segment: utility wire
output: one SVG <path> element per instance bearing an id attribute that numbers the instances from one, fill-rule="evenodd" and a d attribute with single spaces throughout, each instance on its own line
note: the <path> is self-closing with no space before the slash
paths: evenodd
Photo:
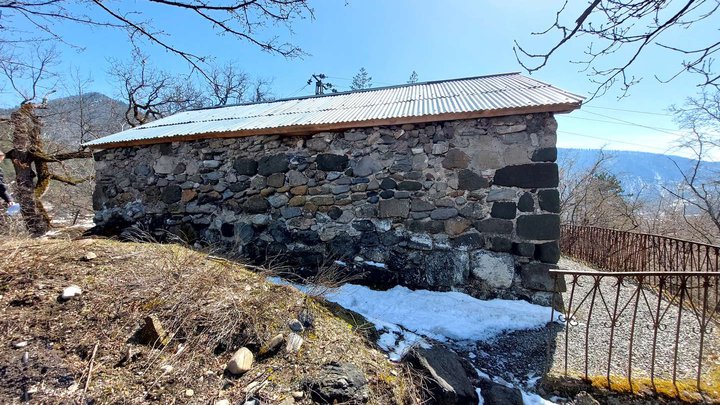
<path id="1" fill-rule="evenodd" d="M 581 120 L 596 122 L 606 123 L 618 125 L 632 126 L 639 127 L 656 131 L 672 135 L 675 135 L 676 133 L 669 129 L 665 129 L 652 127 L 630 122 L 620 122 L 605 120 L 590 118 L 582 117 L 566 116 L 565 118 Z"/>
<path id="2" fill-rule="evenodd" d="M 294 96 L 302 91 L 310 85 L 308 84 L 305 85 L 293 93 L 285 97 L 286 98 L 290 98 Z"/>
<path id="3" fill-rule="evenodd" d="M 615 111 L 628 112 L 633 113 L 653 115 L 662 116 L 672 116 L 672 114 L 665 113 L 661 113 L 646 111 L 635 110 L 616 108 L 596 106 L 591 106 L 586 105 L 582 106 L 583 109 L 590 108 Z"/>
<path id="4" fill-rule="evenodd" d="M 614 117 L 602 114 L 587 111 L 584 112 L 590 114 L 597 116 L 614 120 L 616 121 L 625 123 L 656 130 L 663 131 L 676 131 L 675 129 L 667 128 L 661 128 L 649 126 L 644 125 Z"/>
<path id="5" fill-rule="evenodd" d="M 642 147 L 656 150 L 661 151 L 664 153 L 670 151 L 670 148 L 666 149 L 648 145 L 630 142 L 617 140 L 601 137 L 584 134 L 574 132 L 559 130 L 556 132 L 565 134 L 600 140 L 615 143 L 619 143 Z"/>

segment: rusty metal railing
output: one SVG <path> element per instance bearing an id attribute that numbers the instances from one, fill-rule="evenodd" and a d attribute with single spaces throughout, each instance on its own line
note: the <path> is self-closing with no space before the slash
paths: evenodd
<path id="1" fill-rule="evenodd" d="M 700 392 L 716 389 L 712 376 L 720 375 L 720 337 L 716 332 L 720 315 L 720 273 L 718 269 L 720 247 L 654 235 L 575 226 L 563 226 L 561 248 L 564 254 L 589 264 L 600 271 L 552 270 L 553 275 L 565 282 L 567 289 L 563 294 L 564 309 L 553 313 L 553 320 L 565 323 L 565 329 L 558 336 L 556 350 L 564 350 L 562 370 L 566 375 L 579 375 L 588 380 L 603 379 L 609 389 L 622 380 L 631 391 L 644 382 L 657 390 L 658 384 L 673 387 L 693 385 Z"/>
<path id="2" fill-rule="evenodd" d="M 716 272 L 720 271 L 720 246 L 711 245 L 656 235 L 614 230 L 604 228 L 565 225 L 561 226 L 561 249 L 564 254 L 591 264 L 596 268 L 606 271 L 631 271 L 644 272 L 649 271 L 672 272 L 681 271 Z"/>
<path id="3" fill-rule="evenodd" d="M 720 280 L 720 273 L 698 272 L 593 272 L 553 270 L 554 277 L 564 277 L 567 287 L 564 311 L 559 314 L 555 311 L 552 319 L 562 321 L 565 325 L 561 340 L 563 371 L 566 375 L 579 374 L 586 379 L 603 375 L 609 388 L 620 378 L 625 378 L 631 391 L 634 383 L 646 379 L 654 389 L 659 381 L 669 381 L 675 387 L 679 381 L 693 381 L 699 390 L 707 388 L 711 382 L 703 383 L 703 372 L 709 373 L 711 365 L 708 361 L 712 353 L 720 353 L 713 319 L 718 315 L 717 297 L 712 303 L 710 293 Z M 691 284 L 700 286 L 699 295 L 703 297 L 701 306 L 688 299 Z"/>

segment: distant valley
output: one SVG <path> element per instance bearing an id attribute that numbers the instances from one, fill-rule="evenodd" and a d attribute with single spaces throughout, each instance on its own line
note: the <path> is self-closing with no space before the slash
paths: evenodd
<path id="1" fill-rule="evenodd" d="M 677 156 L 643 152 L 605 150 L 603 152 L 607 158 L 602 167 L 605 172 L 615 175 L 620 181 L 626 193 L 635 195 L 640 192 L 642 196 L 653 198 L 661 195 L 664 191 L 663 187 L 673 188 L 682 182 L 683 178 L 680 170 L 687 173 L 691 171 L 694 164 L 693 160 Z M 581 173 L 590 169 L 599 157 L 600 149 L 582 149 L 558 148 L 558 165 L 563 169 L 576 173 Z M 707 162 L 703 164 L 706 176 L 713 172 L 720 172 L 720 162 Z"/>

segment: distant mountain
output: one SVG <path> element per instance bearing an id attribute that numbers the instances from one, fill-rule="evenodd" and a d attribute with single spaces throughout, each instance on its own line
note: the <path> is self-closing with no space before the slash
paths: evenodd
<path id="1" fill-rule="evenodd" d="M 636 194 L 640 193 L 648 197 L 656 197 L 663 193 L 663 186 L 674 189 L 683 179 L 680 170 L 687 173 L 693 168 L 694 160 L 677 156 L 643 152 L 603 150 L 604 155 L 609 157 L 602 166 L 603 170 L 616 176 L 620 181 L 626 193 Z M 600 149 L 580 149 L 558 148 L 558 165 L 564 170 L 574 173 L 581 173 L 590 169 L 599 157 Z M 707 172 L 720 172 L 720 162 L 707 162 L 702 164 Z"/>
<path id="2" fill-rule="evenodd" d="M 38 114 L 41 118 L 43 123 L 43 135 L 46 140 L 58 143 L 70 149 L 76 149 L 80 143 L 121 131 L 126 126 L 124 114 L 127 107 L 124 103 L 97 92 L 93 92 L 77 96 L 64 97 L 50 100 L 47 105 L 47 109 L 38 110 Z M 11 109 L 1 109 L 0 116 L 8 116 L 15 110 Z M 5 130 L 2 138 L 9 137 Z"/>

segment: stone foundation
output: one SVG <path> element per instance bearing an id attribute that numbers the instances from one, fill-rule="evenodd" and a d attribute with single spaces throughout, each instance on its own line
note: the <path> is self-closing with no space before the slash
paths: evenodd
<path id="1" fill-rule="evenodd" d="M 480 298 L 517 297 L 548 304 L 555 287 L 547 272 L 559 260 L 559 220 L 558 169 L 556 163 L 556 122 L 550 113 L 357 129 L 303 136 L 260 136 L 190 141 L 111 149 L 95 152 L 97 183 L 94 199 L 96 225 L 107 233 L 117 233 L 134 224 L 153 232 L 161 230 L 181 235 L 190 240 L 215 245 L 257 261 L 277 254 L 292 264 L 297 272 L 311 275 L 320 266 L 337 261 L 351 273 L 362 273 L 361 281 L 376 286 L 404 285 L 415 288 L 464 291 Z"/>

